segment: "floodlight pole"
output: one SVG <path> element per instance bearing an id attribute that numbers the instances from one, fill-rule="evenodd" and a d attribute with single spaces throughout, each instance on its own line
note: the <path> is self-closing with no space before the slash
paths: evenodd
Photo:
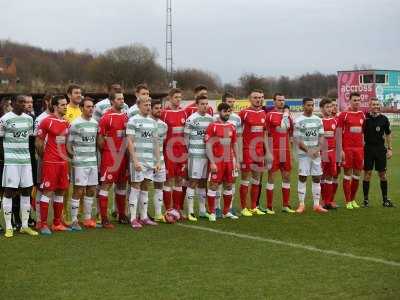
<path id="1" fill-rule="evenodd" d="M 173 70 L 173 53 L 172 32 L 172 0 L 166 0 L 167 7 L 166 22 L 166 59 L 165 63 L 167 78 L 168 83 L 169 87 L 173 87 L 175 84 L 174 85 Z"/>

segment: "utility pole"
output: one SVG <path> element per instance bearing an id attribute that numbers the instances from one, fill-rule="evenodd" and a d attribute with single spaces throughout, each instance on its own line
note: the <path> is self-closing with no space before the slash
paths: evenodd
<path id="1" fill-rule="evenodd" d="M 173 53 L 172 32 L 172 0 L 166 0 L 167 7 L 166 22 L 166 59 L 165 64 L 168 84 L 170 88 L 175 87 L 176 83 L 174 82 L 173 65 Z"/>

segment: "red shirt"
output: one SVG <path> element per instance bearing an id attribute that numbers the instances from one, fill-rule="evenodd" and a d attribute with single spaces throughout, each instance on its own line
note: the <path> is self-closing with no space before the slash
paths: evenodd
<path id="1" fill-rule="evenodd" d="M 243 128 L 243 150 L 256 149 L 256 154 L 264 154 L 264 139 L 266 128 L 266 114 L 264 110 L 255 110 L 251 108 L 247 108 L 239 112 L 239 115 L 241 119 Z"/>
<path id="2" fill-rule="evenodd" d="M 337 121 L 335 117 L 332 117 L 328 118 L 323 118 L 322 120 L 324 128 L 324 135 L 325 141 L 327 144 L 327 150 L 332 150 L 336 149 L 336 135 L 337 125 Z"/>
<path id="3" fill-rule="evenodd" d="M 168 149 L 172 149 L 173 153 L 175 157 L 179 157 L 186 153 L 187 153 L 186 146 L 184 140 L 184 128 L 187 117 L 186 112 L 182 109 L 173 110 L 169 108 L 165 108 L 161 113 L 160 119 L 168 125 L 168 128 L 166 138 L 164 142 L 164 155 L 168 157 Z"/>
<path id="4" fill-rule="evenodd" d="M 196 102 L 194 102 L 190 104 L 184 109 L 188 117 L 194 113 L 197 112 L 197 107 Z M 213 110 L 211 106 L 208 106 L 207 113 L 212 116 L 214 115 Z"/>
<path id="5" fill-rule="evenodd" d="M 66 142 L 69 129 L 70 125 L 67 121 L 63 119 L 59 119 L 52 114 L 51 114 L 40 122 L 37 133 L 38 137 L 45 141 L 45 145 L 43 157 L 43 162 L 60 163 L 65 163 L 68 158 L 66 148 Z"/>
<path id="6" fill-rule="evenodd" d="M 338 119 L 338 125 L 342 130 L 342 140 L 343 148 L 361 148 L 364 146 L 363 131 L 363 125 L 365 121 L 365 114 L 361 111 L 354 112 L 350 111 L 340 112 Z"/>
<path id="7" fill-rule="evenodd" d="M 207 143 L 212 143 L 213 154 L 215 158 L 222 158 L 223 156 L 223 161 L 229 162 L 233 162 L 233 149 L 234 145 L 237 141 L 237 135 L 235 127 L 232 123 L 225 122 L 219 121 L 210 124 L 206 130 L 205 141 Z"/>
<path id="8" fill-rule="evenodd" d="M 292 136 L 294 124 L 290 115 L 289 118 L 290 128 L 281 128 L 281 124 L 283 117 L 283 112 L 278 111 L 274 110 L 267 113 L 266 122 L 266 127 L 268 132 L 268 136 L 272 139 L 272 149 L 282 149 L 282 146 L 284 147 L 283 149 L 290 149 L 289 141 L 289 137 Z"/>
<path id="9" fill-rule="evenodd" d="M 105 137 L 105 142 L 102 151 L 120 151 L 122 146 L 126 140 L 126 125 L 128 121 L 128 117 L 126 113 L 122 112 L 120 113 L 116 112 L 111 108 L 104 113 L 99 122 L 99 134 Z"/>

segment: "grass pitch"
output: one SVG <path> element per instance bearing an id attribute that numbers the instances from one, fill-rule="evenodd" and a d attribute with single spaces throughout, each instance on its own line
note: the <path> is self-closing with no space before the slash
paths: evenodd
<path id="1" fill-rule="evenodd" d="M 209 299 L 213 298 L 240 299 L 400 299 L 400 191 L 398 184 L 400 177 L 400 150 L 399 130 L 394 130 L 394 158 L 389 163 L 389 195 L 399 208 L 382 208 L 378 177 L 374 177 L 370 190 L 371 208 L 351 211 L 341 208 L 326 215 L 317 215 L 311 211 L 311 201 L 309 196 L 307 210 L 304 215 L 291 215 L 280 213 L 281 192 L 276 189 L 275 204 L 276 216 L 241 218 L 237 221 L 219 220 L 214 224 L 204 221 L 193 224 L 183 223 L 195 227 L 186 227 L 178 225 L 163 225 L 134 232 L 127 226 L 117 225 L 115 230 L 87 230 L 81 233 L 62 233 L 47 237 L 33 238 L 17 234 L 13 239 L 0 238 L 0 299 Z M 292 181 L 292 205 L 296 206 L 296 175 Z M 337 201 L 343 208 L 343 192 L 339 186 Z M 360 203 L 363 193 L 359 190 L 358 198 Z"/>

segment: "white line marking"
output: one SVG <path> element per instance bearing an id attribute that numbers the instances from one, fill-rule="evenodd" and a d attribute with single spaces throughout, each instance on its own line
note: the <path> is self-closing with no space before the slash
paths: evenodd
<path id="1" fill-rule="evenodd" d="M 371 262 L 397 267 L 400 267 L 400 262 L 393 261 L 377 258 L 365 256 L 360 256 L 349 253 L 344 253 L 332 250 L 319 249 L 313 246 L 306 245 L 288 242 L 278 240 L 238 233 L 219 230 L 201 226 L 187 225 L 180 223 L 176 225 L 186 228 L 209 232 L 222 235 L 231 236 L 239 238 L 274 244 L 305 250 L 322 253 L 328 255 L 343 257 Z"/>

